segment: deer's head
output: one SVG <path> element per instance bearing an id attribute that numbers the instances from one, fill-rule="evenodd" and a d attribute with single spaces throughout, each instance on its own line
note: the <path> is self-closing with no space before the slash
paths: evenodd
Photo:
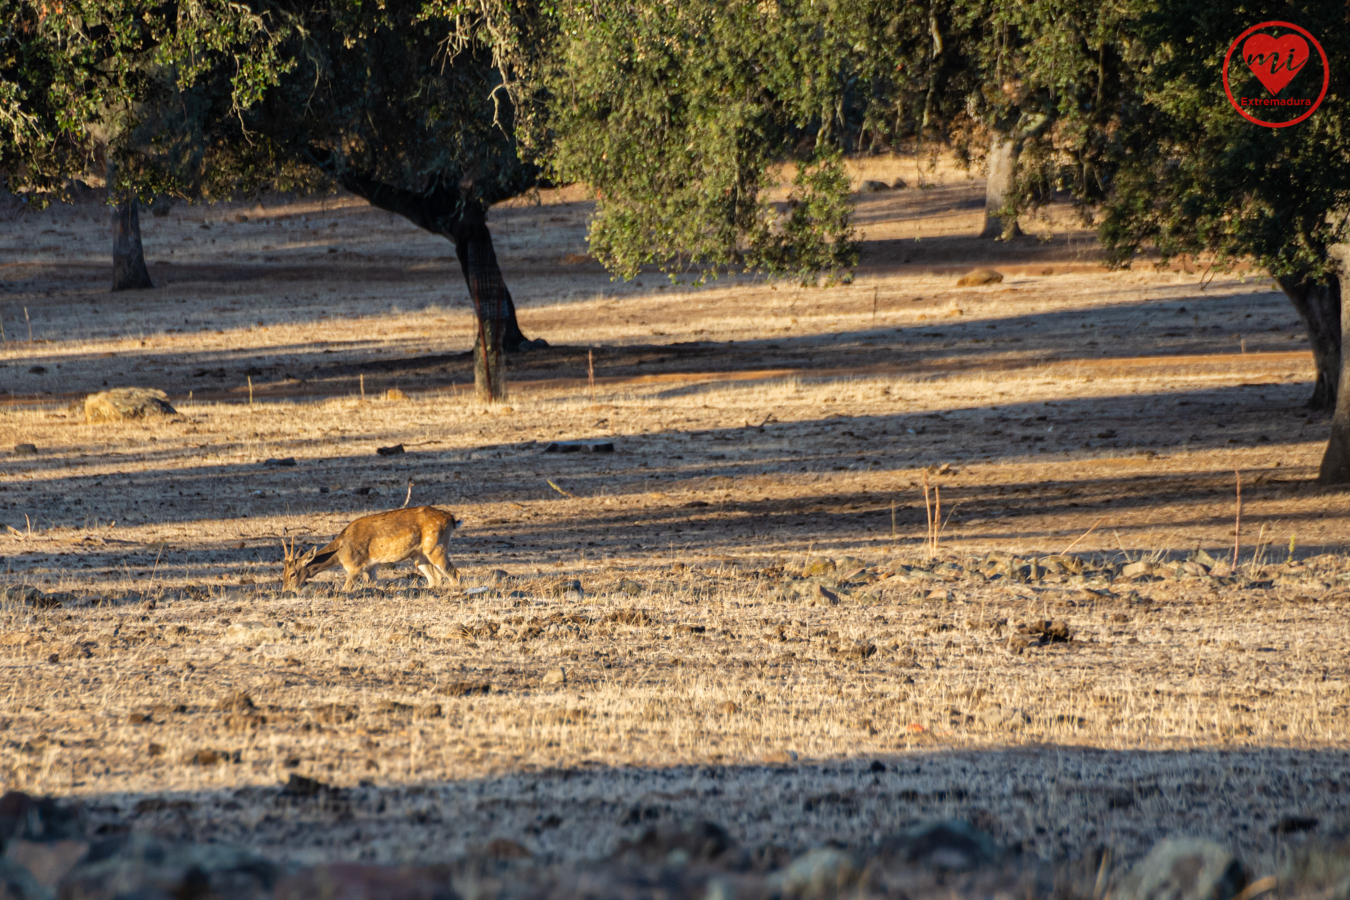
<path id="1" fill-rule="evenodd" d="M 295 540 L 293 538 L 289 546 L 283 541 L 284 560 L 283 577 L 283 590 L 299 590 L 309 578 L 308 566 L 313 560 L 317 553 L 317 548 L 311 548 L 303 554 L 296 552 Z"/>

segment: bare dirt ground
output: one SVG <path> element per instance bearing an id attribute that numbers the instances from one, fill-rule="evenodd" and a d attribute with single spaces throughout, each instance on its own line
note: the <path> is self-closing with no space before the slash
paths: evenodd
<path id="1" fill-rule="evenodd" d="M 350 198 L 266 198 L 260 203 L 178 208 L 142 222 L 155 290 L 110 295 L 107 210 L 92 201 L 0 223 L 0 449 L 0 547 L 7 586 L 32 585 L 61 605 L 35 609 L 15 590 L 0 613 L 0 784 L 85 799 L 97 825 L 242 844 L 286 860 L 435 861 L 507 838 L 543 861 L 597 859 L 649 824 L 710 818 L 769 859 L 829 840 L 866 844 L 926 818 L 963 817 L 1031 858 L 1134 860 L 1164 833 L 1208 834 L 1240 851 L 1255 872 L 1275 872 L 1299 842 L 1341 834 L 1349 823 L 1346 494 L 1312 485 L 1328 424 L 1303 408 L 1313 371 L 1298 318 L 1266 278 L 1186 267 L 1109 272 L 1065 207 L 1007 244 L 976 240 L 984 185 L 947 166 L 917 173 L 912 158 L 860 165 L 858 177 L 906 178 L 910 189 L 859 196 L 864 260 L 853 283 L 822 289 L 730 276 L 701 289 L 652 274 L 617 284 L 584 255 L 588 201 L 575 189 L 494 210 L 491 222 L 524 330 L 553 346 L 510 358 L 510 406 L 484 409 L 471 400 L 471 315 L 451 246 Z M 348 596 L 328 574 L 298 595 L 280 592 L 281 540 L 324 542 L 356 516 L 402 505 L 411 479 L 413 502 L 444 505 L 467 520 L 451 554 L 465 576 L 461 590 L 430 591 L 402 576 Z M 90 391 L 130 384 L 167 390 L 179 415 L 146 423 L 88 425 L 65 407 Z M 272 787 L 297 772 L 343 789 L 341 803 L 285 799 Z M 923 478 L 940 490 L 942 533 L 931 555 Z M 999 268 L 1001 284 L 957 289 L 956 276 L 978 265 Z M 553 441 L 613 443 L 613 453 L 547 453 Z M 1239 566 L 1232 564 L 1236 473 L 1243 479 Z"/>

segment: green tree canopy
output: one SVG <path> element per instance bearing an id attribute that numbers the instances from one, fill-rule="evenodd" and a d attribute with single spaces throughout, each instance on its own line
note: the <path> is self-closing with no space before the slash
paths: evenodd
<path id="1" fill-rule="evenodd" d="M 568 0 L 559 7 L 560 32 L 552 64 L 542 79 L 549 93 L 550 163 L 560 180 L 585 182 L 597 192 L 597 210 L 589 232 L 592 251 L 613 271 L 628 278 L 650 263 L 671 271 L 706 274 L 726 265 L 804 277 L 851 267 L 857 255 L 841 155 L 871 137 L 912 133 L 950 92 L 936 89 L 934 75 L 944 62 L 939 21 L 931 8 L 860 0 L 738 0 L 730 3 L 699 0 L 679 4 Z M 785 207 L 772 202 L 785 163 L 790 176 Z"/>

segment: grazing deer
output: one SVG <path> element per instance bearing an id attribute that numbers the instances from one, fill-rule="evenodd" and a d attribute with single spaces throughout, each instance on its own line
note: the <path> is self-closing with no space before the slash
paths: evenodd
<path id="1" fill-rule="evenodd" d="M 393 510 L 359 518 L 351 523 L 333 540 L 322 548 L 313 548 L 301 556 L 296 553 L 294 540 L 285 550 L 283 588 L 296 591 L 316 574 L 340 564 L 348 574 L 342 591 L 351 591 L 359 575 L 373 581 L 377 567 L 410 560 L 432 586 L 440 585 L 442 576 L 458 583 L 459 573 L 449 560 L 447 550 L 453 531 L 462 524 L 449 513 L 429 506 Z"/>

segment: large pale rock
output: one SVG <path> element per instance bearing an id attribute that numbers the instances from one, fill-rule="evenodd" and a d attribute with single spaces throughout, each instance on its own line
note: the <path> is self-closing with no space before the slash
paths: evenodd
<path id="1" fill-rule="evenodd" d="M 177 415 L 177 411 L 168 401 L 167 393 L 156 389 L 129 387 L 118 388 L 89 395 L 84 402 L 84 415 L 87 423 L 114 422 Z"/>
<path id="2" fill-rule="evenodd" d="M 1129 871 L 1113 895 L 1116 900 L 1230 900 L 1243 890 L 1247 881 L 1246 873 L 1240 861 L 1222 846 L 1212 841 L 1198 838 L 1168 838 L 1157 843 L 1145 858 Z"/>
<path id="3" fill-rule="evenodd" d="M 922 824 L 905 833 L 884 839 L 878 848 L 878 859 L 891 859 L 911 865 L 915 864 L 942 871 L 967 871 L 983 867 L 998 861 L 1002 854 L 991 838 L 964 821 L 948 820 Z"/>
<path id="4" fill-rule="evenodd" d="M 770 878 L 782 896 L 802 900 L 830 900 L 848 894 L 850 890 L 859 880 L 861 873 L 851 855 L 843 851 L 832 848 L 816 848 L 795 859 L 783 871 Z"/>

